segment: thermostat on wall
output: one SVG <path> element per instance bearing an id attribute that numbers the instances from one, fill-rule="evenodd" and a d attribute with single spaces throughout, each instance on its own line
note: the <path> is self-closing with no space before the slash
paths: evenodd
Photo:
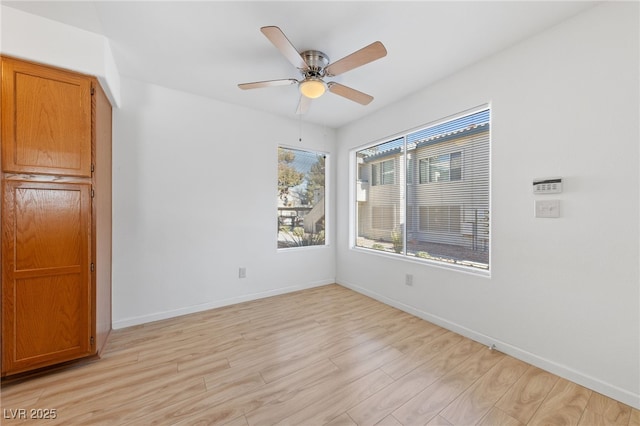
<path id="1" fill-rule="evenodd" d="M 541 178 L 533 180 L 533 192 L 537 194 L 541 194 L 562 193 L 562 178 L 557 177 L 555 178 Z"/>

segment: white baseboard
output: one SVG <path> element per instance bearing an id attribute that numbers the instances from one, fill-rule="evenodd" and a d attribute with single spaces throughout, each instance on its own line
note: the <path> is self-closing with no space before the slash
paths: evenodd
<path id="1" fill-rule="evenodd" d="M 618 387 L 591 376 L 575 370 L 568 366 L 560 364 L 484 334 L 473 330 L 437 316 L 428 313 L 421 310 L 354 284 L 341 281 L 335 281 L 340 285 L 406 312 L 483 344 L 490 348 L 493 344 L 495 349 L 506 354 L 564 378 L 640 410 L 640 395 Z"/>
<path id="2" fill-rule="evenodd" d="M 171 318 L 199 312 L 240 303 L 269 297 L 330 284 L 334 284 L 335 280 L 331 279 L 307 283 L 300 285 L 286 287 L 224 299 L 167 311 L 159 312 L 151 314 L 128 318 L 112 322 L 112 327 L 114 330 Z"/>

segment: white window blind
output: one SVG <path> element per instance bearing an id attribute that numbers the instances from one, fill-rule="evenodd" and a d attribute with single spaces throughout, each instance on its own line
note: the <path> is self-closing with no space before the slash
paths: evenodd
<path id="1" fill-rule="evenodd" d="M 490 225 L 490 111 L 489 108 L 409 132 L 401 137 L 373 145 L 356 151 L 356 163 L 359 189 L 368 188 L 366 192 L 361 191 L 356 200 L 356 246 L 432 262 L 440 262 L 485 270 L 489 270 Z"/>
<path id="2" fill-rule="evenodd" d="M 358 227 L 362 232 L 358 232 L 357 245 L 378 250 L 385 250 L 395 253 L 403 247 L 402 240 L 405 213 L 404 209 L 403 194 L 405 181 L 404 176 L 404 138 L 399 138 L 376 145 L 360 151 L 356 152 L 358 172 L 361 182 L 369 187 L 363 202 L 358 202 Z"/>

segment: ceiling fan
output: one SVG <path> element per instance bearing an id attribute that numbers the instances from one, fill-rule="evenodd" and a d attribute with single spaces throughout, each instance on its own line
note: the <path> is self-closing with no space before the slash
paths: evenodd
<path id="1" fill-rule="evenodd" d="M 298 84 L 301 95 L 296 114 L 303 114 L 308 111 L 312 99 L 318 98 L 327 91 L 363 105 L 368 105 L 374 98 L 367 94 L 333 81 L 325 82 L 324 78 L 336 76 L 386 56 L 387 52 L 383 44 L 377 41 L 331 64 L 329 58 L 325 53 L 317 50 L 307 50 L 299 53 L 278 26 L 266 26 L 259 29 L 269 40 L 302 74 L 302 79 L 298 80 L 293 78 L 287 79 L 272 80 L 238 84 L 239 88 L 243 90 L 268 87 Z"/>

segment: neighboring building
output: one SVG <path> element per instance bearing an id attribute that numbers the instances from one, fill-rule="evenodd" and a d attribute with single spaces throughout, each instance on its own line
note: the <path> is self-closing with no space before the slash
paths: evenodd
<path id="1" fill-rule="evenodd" d="M 392 242 L 406 231 L 408 251 L 417 250 L 418 243 L 434 243 L 461 246 L 475 250 L 486 250 L 488 242 L 489 198 L 490 171 L 488 166 L 489 144 L 489 110 L 472 115 L 470 120 L 457 120 L 407 135 L 406 155 L 404 155 L 404 137 L 358 152 L 358 187 L 356 192 L 358 204 L 358 237 L 376 241 Z"/>

